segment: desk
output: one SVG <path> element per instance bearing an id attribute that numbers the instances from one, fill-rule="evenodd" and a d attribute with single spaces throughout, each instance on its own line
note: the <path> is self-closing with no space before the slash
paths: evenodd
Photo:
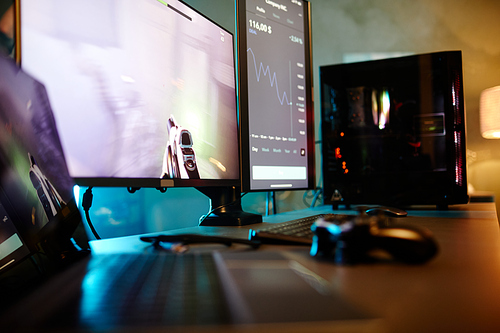
<path id="1" fill-rule="evenodd" d="M 423 206 L 408 211 L 408 217 L 400 219 L 406 223 L 426 227 L 432 231 L 440 247 L 438 256 L 426 264 L 416 266 L 386 263 L 339 266 L 313 259 L 306 256 L 298 256 L 297 260 L 303 265 L 328 281 L 334 289 L 355 305 L 383 318 L 388 332 L 500 332 L 500 234 L 494 203 L 472 203 L 467 205 L 450 206 L 450 210 L 438 211 Z M 146 246 L 135 236 L 96 241 L 92 242 L 92 249 L 98 253 L 117 251 L 138 251 Z M 246 238 L 250 227 L 197 227 L 175 230 L 170 233 L 196 233 Z M 329 206 L 315 208 L 264 217 L 265 223 L 275 223 L 310 215 L 333 212 Z M 277 249 L 275 245 L 264 245 L 261 250 Z M 279 247 L 289 249 L 292 247 Z"/>
<path id="2" fill-rule="evenodd" d="M 409 211 L 408 217 L 400 219 L 405 223 L 426 227 L 432 231 L 440 247 L 439 255 L 424 265 L 409 265 L 394 263 L 361 264 L 350 266 L 342 266 L 310 258 L 307 246 L 286 246 L 264 245 L 257 251 L 285 251 L 301 265 L 327 281 L 330 289 L 362 311 L 380 318 L 380 324 L 376 328 L 384 332 L 500 332 L 500 232 L 494 202 L 452 206 L 448 211 L 438 211 L 419 206 Z M 116 253 L 144 251 L 149 244 L 139 241 L 139 235 L 119 238 L 92 241 L 91 246 L 94 254 Z M 243 227 L 195 227 L 176 230 L 167 233 L 193 233 L 248 238 L 248 229 L 256 225 Z M 265 223 L 275 223 L 310 215 L 333 212 L 330 207 L 326 206 L 264 217 Z M 294 326 L 294 332 L 310 332 L 306 327 L 302 330 Z"/>

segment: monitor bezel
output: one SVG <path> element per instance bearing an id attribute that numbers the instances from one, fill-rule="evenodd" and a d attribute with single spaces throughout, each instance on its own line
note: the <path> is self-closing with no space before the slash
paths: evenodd
<path id="1" fill-rule="evenodd" d="M 150 178 L 107 178 L 91 177 L 87 178 L 79 177 L 74 178 L 74 180 L 76 185 L 87 187 L 120 187 L 143 188 L 163 188 L 186 187 L 225 187 L 240 186 L 240 180 L 226 179 L 172 179 Z"/>

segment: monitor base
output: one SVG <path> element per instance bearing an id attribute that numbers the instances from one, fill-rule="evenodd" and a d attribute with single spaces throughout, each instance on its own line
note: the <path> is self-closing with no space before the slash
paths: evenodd
<path id="1" fill-rule="evenodd" d="M 209 215 L 203 218 L 199 224 L 199 226 L 241 226 L 254 224 L 262 222 L 262 215 L 244 212 L 241 205 L 240 188 L 232 186 L 234 187 L 200 187 L 196 189 L 210 198 L 210 206 Z"/>

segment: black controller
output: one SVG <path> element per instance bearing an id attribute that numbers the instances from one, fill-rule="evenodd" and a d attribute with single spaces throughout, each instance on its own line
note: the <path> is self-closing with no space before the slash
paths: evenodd
<path id="1" fill-rule="evenodd" d="M 351 264 L 372 261 L 377 257 L 373 255 L 377 250 L 389 255 L 394 260 L 414 264 L 424 263 L 434 257 L 438 252 L 438 246 L 430 231 L 424 228 L 418 228 L 414 226 L 403 226 L 399 224 L 392 225 L 372 217 L 365 216 L 340 224 L 330 222 L 327 217 L 316 221 L 311 228 L 314 233 L 310 254 L 315 257 L 328 258 L 339 264 Z"/>

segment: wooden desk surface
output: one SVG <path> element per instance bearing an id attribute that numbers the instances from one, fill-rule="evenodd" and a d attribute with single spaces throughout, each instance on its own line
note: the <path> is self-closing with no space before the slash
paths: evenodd
<path id="1" fill-rule="evenodd" d="M 333 267 L 325 263 L 311 262 L 309 268 L 326 279 L 351 301 L 360 306 L 380 314 L 386 321 L 390 332 L 500 332 L 500 237 L 497 218 L 493 204 L 472 204 L 453 208 L 446 212 L 429 212 L 423 211 L 411 212 L 404 222 L 426 227 L 432 231 L 440 247 L 440 253 L 435 259 L 422 266 L 413 266 L 390 264 L 358 265 L 350 267 Z"/>
<path id="2" fill-rule="evenodd" d="M 341 266 L 311 258 L 302 247 L 279 246 L 279 249 L 289 250 L 296 255 L 297 261 L 329 282 L 334 289 L 358 307 L 380 316 L 389 332 L 500 332 L 500 239 L 499 226 L 494 203 L 473 203 L 466 205 L 451 206 L 448 211 L 437 211 L 422 206 L 409 211 L 408 217 L 400 219 L 406 223 L 426 227 L 432 231 L 440 247 L 439 255 L 426 264 L 416 266 L 392 263 L 361 264 L 350 266 Z M 93 252 L 98 253 L 141 251 L 146 245 L 139 241 L 137 236 L 118 238 L 91 242 Z M 246 238 L 250 227 L 198 227 L 176 230 L 169 233 L 197 233 Z M 333 211 L 327 206 L 265 217 L 264 220 L 269 223 L 284 221 L 304 216 Z M 264 245 L 261 250 L 276 249 L 278 246 Z"/>
<path id="3" fill-rule="evenodd" d="M 425 207 L 417 207 L 409 211 L 409 216 L 400 220 L 405 223 L 426 227 L 432 231 L 440 247 L 440 252 L 434 259 L 423 265 L 408 265 L 389 262 L 343 266 L 309 257 L 309 248 L 305 246 L 287 246 L 265 245 L 257 251 L 286 251 L 287 256 L 326 281 L 333 294 L 339 295 L 364 313 L 371 314 L 380 319 L 375 321 L 376 325 L 368 325 L 369 331 L 396 332 L 500 332 L 500 239 L 499 226 L 493 202 L 454 206 L 446 211 L 438 211 Z M 85 266 L 77 265 L 67 273 L 55 280 L 36 297 L 21 303 L 1 320 L 22 317 L 28 312 L 37 318 L 44 316 L 40 305 L 46 305 L 52 296 L 60 296 L 61 285 L 73 285 L 73 290 L 80 290 L 80 280 L 85 272 Z M 139 240 L 139 235 L 90 242 L 94 254 L 134 252 L 148 251 L 150 245 Z M 197 227 L 175 230 L 168 233 L 195 233 L 247 238 L 249 228 L 259 228 L 255 225 L 244 227 Z M 266 223 L 280 222 L 308 215 L 334 212 L 327 206 L 265 217 Z M 271 326 L 273 333 L 279 328 L 284 332 L 311 332 L 311 327 L 305 322 L 303 326 Z M 360 326 L 348 327 L 342 331 L 357 332 Z M 217 245 L 221 251 L 234 250 Z M 235 327 L 238 332 L 246 329 Z"/>

